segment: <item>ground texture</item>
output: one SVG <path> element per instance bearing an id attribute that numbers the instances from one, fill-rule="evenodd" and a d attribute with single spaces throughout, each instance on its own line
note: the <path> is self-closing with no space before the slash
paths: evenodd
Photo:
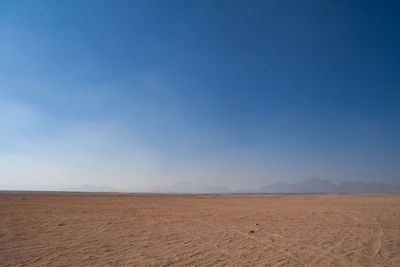
<path id="1" fill-rule="evenodd" d="M 240 266 L 400 266 L 400 196 L 390 195 L 157 195 L 123 194 L 32 193 L 2 192 L 0 196 L 0 266 L 102 266 L 107 265 L 134 266 L 179 266 L 184 265 L 217 266 L 221 265 Z"/>

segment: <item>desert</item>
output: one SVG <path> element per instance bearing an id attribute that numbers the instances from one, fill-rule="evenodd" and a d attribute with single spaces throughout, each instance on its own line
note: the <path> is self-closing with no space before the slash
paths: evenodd
<path id="1" fill-rule="evenodd" d="M 374 266 L 400 266 L 400 195 L 289 195 L 260 195 L 134 194 L 102 193 L 4 192 L 0 193 L 0 266 L 186 266 Z"/>

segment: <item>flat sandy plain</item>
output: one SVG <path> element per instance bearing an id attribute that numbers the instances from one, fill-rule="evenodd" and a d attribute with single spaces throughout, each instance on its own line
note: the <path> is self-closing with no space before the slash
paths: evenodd
<path id="1" fill-rule="evenodd" d="M 102 266 L 106 265 L 133 266 L 178 266 L 185 265 L 208 266 L 362 266 L 400 266 L 400 195 L 390 195 L 178 195 L 70 193 L 37 193 L 1 192 L 0 197 L 0 266 Z"/>

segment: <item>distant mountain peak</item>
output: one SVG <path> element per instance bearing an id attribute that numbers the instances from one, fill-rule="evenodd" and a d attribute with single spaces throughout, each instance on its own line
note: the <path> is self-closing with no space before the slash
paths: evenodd
<path id="1" fill-rule="evenodd" d="M 312 177 L 299 182 L 293 183 L 292 184 L 278 183 L 267 186 L 262 187 L 257 191 L 260 193 L 320 193 L 347 194 L 400 194 L 400 186 L 397 186 L 380 183 L 369 183 L 353 182 L 345 181 L 338 185 L 328 180 L 323 179 L 315 177 Z"/>

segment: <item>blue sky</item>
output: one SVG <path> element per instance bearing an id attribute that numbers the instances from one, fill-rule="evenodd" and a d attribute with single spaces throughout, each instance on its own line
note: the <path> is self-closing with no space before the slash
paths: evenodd
<path id="1" fill-rule="evenodd" d="M 400 33 L 399 4 L 394 1 L 77 1 L 0 1 L 0 188 L 39 189 L 85 184 L 104 185 L 120 188 L 167 185 L 178 181 L 228 186 L 235 189 L 261 186 L 275 182 L 291 182 L 317 176 L 339 182 L 343 180 L 400 183 Z"/>

